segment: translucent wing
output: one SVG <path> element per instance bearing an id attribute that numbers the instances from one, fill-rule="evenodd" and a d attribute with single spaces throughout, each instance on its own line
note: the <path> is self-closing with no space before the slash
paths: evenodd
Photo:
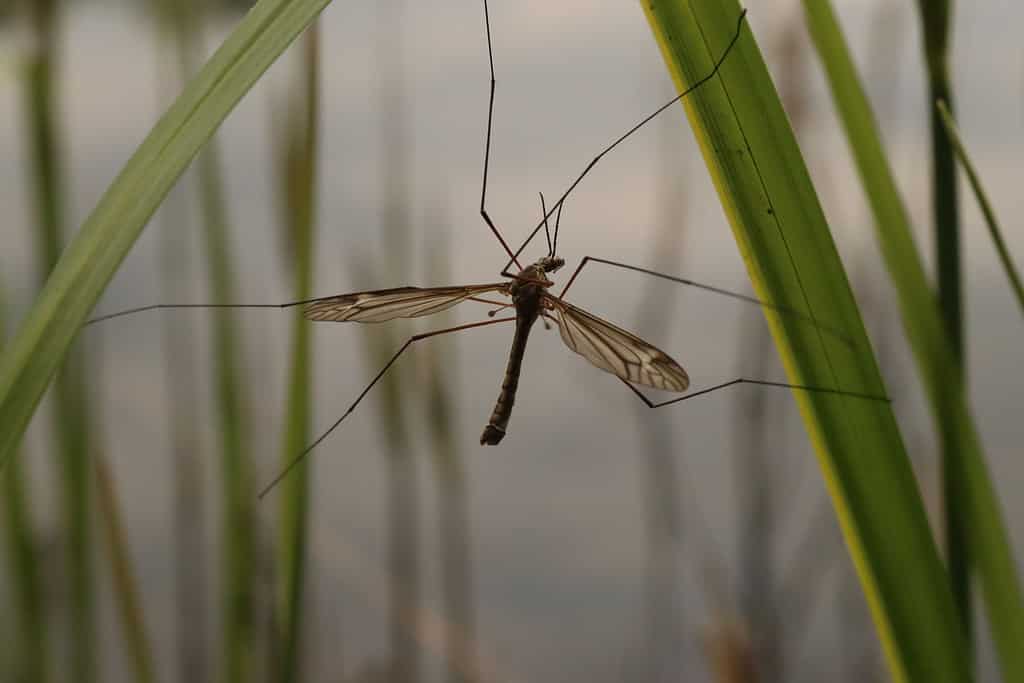
<path id="1" fill-rule="evenodd" d="M 562 340 L 570 349 L 583 356 L 594 365 L 625 380 L 661 390 L 683 392 L 689 387 L 689 377 L 681 366 L 663 352 L 635 335 L 572 305 L 548 295 L 546 300 L 557 313 L 557 320 Z"/>
<path id="2" fill-rule="evenodd" d="M 381 322 L 399 318 L 419 317 L 440 312 L 468 299 L 490 292 L 507 293 L 509 282 L 491 284 L 428 288 L 408 287 L 362 292 L 326 297 L 307 304 L 304 309 L 304 317 L 314 321 L 332 321 Z"/>

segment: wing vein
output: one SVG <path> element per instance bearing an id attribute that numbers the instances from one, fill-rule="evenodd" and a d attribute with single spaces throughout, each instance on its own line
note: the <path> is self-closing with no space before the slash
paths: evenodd
<path id="1" fill-rule="evenodd" d="M 487 284 L 428 288 L 408 287 L 352 293 L 320 299 L 307 305 L 304 310 L 305 317 L 309 320 L 339 322 L 347 321 L 360 322 L 382 322 L 398 318 L 409 318 L 429 315 L 443 311 L 471 298 L 490 292 L 508 294 L 509 282 Z"/>
<path id="2" fill-rule="evenodd" d="M 595 366 L 625 380 L 658 389 L 677 392 L 684 392 L 689 387 L 689 379 L 684 369 L 675 361 L 662 351 L 635 335 L 586 311 L 550 295 L 545 295 L 548 307 L 556 311 L 556 319 L 562 340 L 571 350 L 581 355 Z"/>

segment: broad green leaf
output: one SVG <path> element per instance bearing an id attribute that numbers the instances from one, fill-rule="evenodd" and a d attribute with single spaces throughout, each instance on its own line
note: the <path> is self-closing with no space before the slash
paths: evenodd
<path id="1" fill-rule="evenodd" d="M 790 382 L 801 385 L 878 395 L 886 394 L 863 324 L 810 178 L 772 82 L 750 30 L 745 24 L 739 40 L 716 77 L 683 102 L 756 291 L 763 300 L 805 313 L 819 322 L 815 326 L 796 316 L 765 311 Z M 946 578 L 893 414 L 888 402 L 818 392 L 794 391 L 869 603 L 895 680 L 962 682 L 970 679 L 964 643 Z M 706 74 L 734 33 L 741 10 L 736 0 L 675 1 L 659 0 L 642 3 L 679 90 Z"/>

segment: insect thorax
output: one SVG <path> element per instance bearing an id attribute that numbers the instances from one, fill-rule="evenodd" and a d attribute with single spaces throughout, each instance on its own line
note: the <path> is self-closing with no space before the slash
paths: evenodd
<path id="1" fill-rule="evenodd" d="M 531 282 L 536 285 L 547 287 L 555 284 L 547 277 L 547 273 L 553 272 L 564 266 L 564 258 L 553 256 L 546 256 L 539 259 L 534 263 L 522 269 L 516 277 L 516 285 L 521 285 L 527 282 Z"/>
<path id="2" fill-rule="evenodd" d="M 510 288 L 510 294 L 514 297 L 521 296 L 534 289 L 540 289 L 555 284 L 546 276 L 545 271 L 538 262 L 530 265 L 522 269 L 516 277 Z"/>

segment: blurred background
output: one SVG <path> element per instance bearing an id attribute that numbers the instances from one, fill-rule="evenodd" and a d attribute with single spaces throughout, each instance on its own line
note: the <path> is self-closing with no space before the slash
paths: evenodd
<path id="1" fill-rule="evenodd" d="M 416 344 L 299 473 L 258 503 L 255 494 L 295 452 L 333 422 L 411 333 L 485 318 L 487 307 L 469 302 L 450 314 L 373 326 L 298 323 L 291 311 L 155 311 L 84 329 L 70 364 L 36 414 L 17 465 L 5 473 L 0 511 L 0 681 L 322 680 L 327 681 L 866 681 L 887 679 L 869 616 L 795 406 L 786 390 L 734 387 L 663 410 L 649 411 L 616 380 L 565 349 L 556 333 L 535 328 L 507 438 L 495 449 L 476 445 L 499 389 L 512 334 L 505 325 L 467 331 Z M 492 282 L 506 259 L 478 214 L 489 77 L 481 0 L 336 2 L 243 101 L 152 222 L 105 293 L 96 314 L 156 303 L 274 303 L 359 289 Z M 66 242 L 177 91 L 246 10 L 246 2 L 9 1 L 0 7 L 0 291 L 7 332 L 15 328 Z M 539 190 L 553 202 L 598 151 L 675 93 L 638 3 L 493 1 L 490 12 L 497 82 L 487 209 L 511 243 L 523 239 L 540 217 Z M 681 111 L 674 107 L 601 161 L 565 204 L 559 250 L 572 268 L 585 255 L 610 258 L 748 293 L 743 264 Z M 797 3 L 750 0 L 748 19 L 783 97 L 854 287 L 928 505 L 938 511 L 937 448 L 863 198 Z M 741 376 L 786 381 L 757 307 L 595 264 L 573 285 L 571 300 L 659 345 L 688 369 L 695 390 Z M 972 198 L 964 194 L 966 314 L 971 397 L 1015 548 L 1024 546 L 1022 427 L 1024 330 Z M 1005 0 L 957 7 L 953 64 L 961 128 L 1006 228 L 1011 253 L 1024 254 L 1019 164 L 1024 155 L 1024 58 L 1015 29 L 1024 19 L 1021 4 Z M 836 1 L 878 117 L 926 259 L 931 262 L 928 113 L 916 7 L 911 2 Z M 979 679 L 997 680 L 980 626 Z"/>

